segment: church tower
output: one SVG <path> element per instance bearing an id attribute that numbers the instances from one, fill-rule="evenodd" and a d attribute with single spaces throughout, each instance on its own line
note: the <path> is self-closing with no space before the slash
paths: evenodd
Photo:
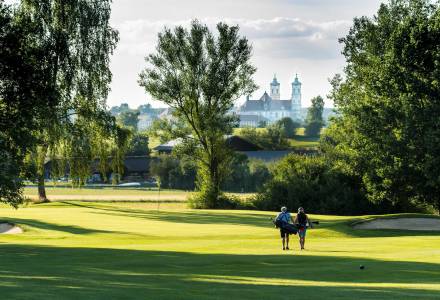
<path id="1" fill-rule="evenodd" d="M 294 80 L 292 83 L 292 95 L 291 99 L 292 103 L 292 117 L 295 121 L 301 118 L 301 83 L 298 79 L 297 73 Z"/>
<path id="2" fill-rule="evenodd" d="M 280 100 L 280 85 L 277 79 L 275 74 L 272 83 L 271 81 L 270 88 L 270 97 L 274 100 Z"/>

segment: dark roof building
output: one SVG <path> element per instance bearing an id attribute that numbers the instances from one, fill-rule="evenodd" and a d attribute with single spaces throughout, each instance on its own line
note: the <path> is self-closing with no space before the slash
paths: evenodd
<path id="1" fill-rule="evenodd" d="M 238 136 L 233 135 L 229 135 L 227 136 L 226 137 L 226 143 L 229 147 L 235 151 L 256 151 L 261 150 L 261 148 L 254 144 Z M 160 145 L 152 149 L 157 151 L 161 154 L 170 154 L 174 148 L 174 147 L 178 145 L 183 141 L 180 139 L 176 139 Z"/>

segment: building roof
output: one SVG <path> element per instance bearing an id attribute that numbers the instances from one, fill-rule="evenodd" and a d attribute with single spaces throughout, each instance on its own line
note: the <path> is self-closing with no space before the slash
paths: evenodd
<path id="1" fill-rule="evenodd" d="M 180 138 L 178 138 L 159 145 L 152 149 L 161 152 L 165 152 L 169 153 L 173 150 L 175 146 L 179 145 L 182 141 L 182 139 Z"/>
<path id="2" fill-rule="evenodd" d="M 247 99 L 245 103 L 240 107 L 240 111 L 242 112 L 251 111 L 264 111 L 269 110 L 267 111 L 276 110 L 288 110 L 290 111 L 292 106 L 292 102 L 289 98 L 289 100 L 274 100 L 265 92 L 259 100 L 255 100 Z"/>

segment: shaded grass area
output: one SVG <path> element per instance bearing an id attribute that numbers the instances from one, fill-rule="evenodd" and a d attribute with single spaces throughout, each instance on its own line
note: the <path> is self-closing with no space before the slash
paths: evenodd
<path id="1" fill-rule="evenodd" d="M 353 230 L 350 224 L 370 216 L 350 217 L 311 215 L 312 220 L 320 220 L 320 225 L 308 232 L 306 251 L 297 250 L 297 236 L 292 236 L 291 251 L 281 251 L 278 231 L 273 229 L 269 218 L 276 213 L 256 211 L 201 210 L 179 209 L 171 205 L 164 205 L 158 209 L 142 203 L 87 203 L 68 201 L 32 206 L 15 210 L 0 206 L 0 219 L 21 225 L 26 232 L 13 236 L 0 236 L 0 295 L 6 299 L 239 299 L 380 299 L 438 299 L 440 295 L 440 240 L 437 233 L 359 230 Z M 365 270 L 359 270 L 359 265 L 365 265 Z"/>
<path id="2" fill-rule="evenodd" d="M 349 257 L 323 257 L 309 256 L 253 255 L 201 254 L 179 252 L 84 248 L 59 248 L 40 246 L 36 247 L 9 245 L 2 245 L 0 256 L 2 263 L 0 290 L 4 299 L 134 299 L 139 298 L 162 299 L 290 299 L 298 297 L 309 299 L 353 299 L 354 294 L 356 299 L 404 299 L 413 297 L 417 299 L 435 299 L 440 296 L 438 286 L 440 278 L 440 271 L 438 264 L 406 262 L 402 261 L 390 262 L 372 259 L 361 259 Z M 365 264 L 368 268 L 363 271 L 356 270 L 359 263 Z"/>

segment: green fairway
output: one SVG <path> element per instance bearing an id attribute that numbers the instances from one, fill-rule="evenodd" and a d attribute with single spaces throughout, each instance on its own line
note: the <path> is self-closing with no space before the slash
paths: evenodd
<path id="1" fill-rule="evenodd" d="M 278 231 L 271 226 L 268 218 L 275 213 L 252 211 L 224 211 L 175 209 L 173 205 L 162 205 L 158 211 L 153 203 L 100 203 L 59 202 L 51 204 L 33 205 L 16 210 L 4 206 L 0 208 L 0 219 L 18 224 L 26 231 L 20 235 L 0 235 L 0 294 L 3 299 L 297 299 L 380 299 L 440 299 L 440 233 L 396 231 L 353 230 L 349 224 L 360 218 L 328 216 L 310 216 L 322 222 L 318 229 L 309 230 L 305 251 L 298 251 L 297 237 L 292 235 L 291 251 L 282 251 Z M 358 269 L 361 264 L 366 266 L 364 270 Z"/>
<path id="2" fill-rule="evenodd" d="M 159 192 L 157 188 L 114 188 L 110 187 L 106 188 L 73 188 L 65 186 L 63 187 L 49 187 L 46 188 L 46 192 L 49 199 L 53 201 L 69 201 L 73 200 L 86 201 L 137 201 L 154 202 L 158 201 L 167 202 L 182 202 L 186 201 L 191 192 L 179 190 L 172 190 L 166 189 Z M 28 198 L 33 200 L 38 199 L 37 188 L 35 187 L 26 187 L 24 190 L 24 195 Z M 244 199 L 254 195 L 253 193 L 228 193 Z"/>

